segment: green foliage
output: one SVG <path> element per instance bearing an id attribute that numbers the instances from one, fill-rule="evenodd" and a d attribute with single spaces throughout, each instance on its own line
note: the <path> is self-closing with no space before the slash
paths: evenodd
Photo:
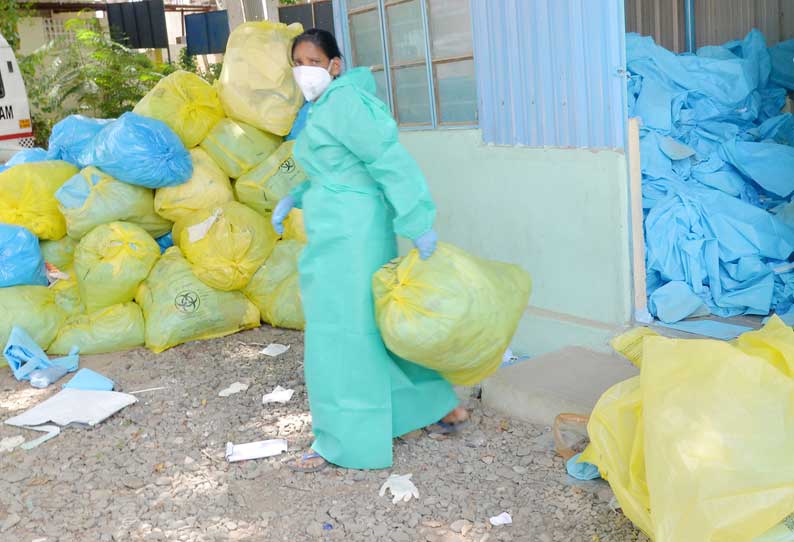
<path id="1" fill-rule="evenodd" d="M 196 73 L 198 70 L 197 64 L 194 56 L 188 54 L 187 47 L 181 49 L 179 53 L 178 64 L 181 69 L 190 72 Z"/>
<path id="2" fill-rule="evenodd" d="M 38 144 L 44 143 L 48 137 L 52 125 L 67 115 L 78 114 L 102 118 L 114 118 L 129 110 L 164 76 L 175 71 L 175 67 L 167 64 L 157 65 L 144 54 L 138 53 L 112 41 L 99 25 L 97 19 L 72 19 L 66 22 L 67 35 L 54 40 L 31 55 L 21 58 L 20 63 L 26 83 L 33 116 L 34 131 Z"/>
<path id="3" fill-rule="evenodd" d="M 16 0 L 0 0 L 0 32 L 15 52 L 19 47 L 19 40 L 18 25 L 21 19 L 30 14 L 29 4 L 24 2 L 19 2 Z"/>

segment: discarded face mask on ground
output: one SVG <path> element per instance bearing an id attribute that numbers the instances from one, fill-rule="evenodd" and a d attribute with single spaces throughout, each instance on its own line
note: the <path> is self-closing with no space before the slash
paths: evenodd
<path id="1" fill-rule="evenodd" d="M 581 460 L 597 465 L 602 476 L 609 482 L 624 513 L 634 524 L 657 542 L 702 542 L 721 540 L 780 542 L 794 542 L 794 530 L 788 527 L 794 507 L 794 432 L 789 429 L 794 423 L 794 331 L 774 316 L 763 329 L 743 334 L 734 341 L 668 339 L 632 330 L 631 336 L 614 341 L 641 369 L 641 375 L 617 384 L 602 395 L 589 419 L 588 432 L 591 441 Z"/>

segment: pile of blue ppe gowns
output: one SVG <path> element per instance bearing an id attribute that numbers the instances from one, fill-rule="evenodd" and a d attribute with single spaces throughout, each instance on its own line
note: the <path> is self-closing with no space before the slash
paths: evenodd
<path id="1" fill-rule="evenodd" d="M 782 43 L 769 50 L 763 35 L 755 29 L 743 40 L 702 48 L 695 54 L 675 54 L 655 44 L 651 37 L 627 34 L 627 52 L 629 116 L 642 118 L 640 146 L 643 188 L 649 309 L 654 316 L 667 322 L 709 314 L 725 317 L 747 314 L 786 313 L 794 303 L 794 211 L 794 116 L 782 112 L 788 90 L 794 90 L 794 41 Z"/>

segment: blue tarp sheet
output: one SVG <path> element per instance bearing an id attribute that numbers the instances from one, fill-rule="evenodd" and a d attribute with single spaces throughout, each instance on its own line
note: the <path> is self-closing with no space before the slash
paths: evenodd
<path id="1" fill-rule="evenodd" d="M 672 322 L 709 312 L 722 317 L 788 311 L 794 303 L 794 270 L 781 271 L 794 257 L 794 207 L 790 206 L 794 185 L 794 116 L 782 112 L 788 90 L 794 90 L 794 40 L 768 49 L 764 36 L 755 29 L 744 40 L 702 48 L 695 54 L 675 54 L 655 44 L 652 38 L 627 34 L 627 53 L 629 114 L 642 119 L 640 148 L 643 183 L 649 310 L 663 321 Z"/>

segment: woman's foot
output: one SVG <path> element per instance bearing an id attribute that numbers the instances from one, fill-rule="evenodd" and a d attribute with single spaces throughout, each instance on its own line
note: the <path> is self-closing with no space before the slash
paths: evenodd
<path id="1" fill-rule="evenodd" d="M 468 424 L 469 418 L 469 412 L 464 408 L 459 406 L 454 409 L 437 423 L 427 427 L 426 430 L 430 435 L 448 435 L 457 433 Z"/>
<path id="2" fill-rule="evenodd" d="M 309 473 L 313 473 L 321 471 L 329 465 L 329 463 L 312 449 L 310 449 L 303 453 L 301 457 L 286 463 L 287 468 L 294 472 Z"/>

